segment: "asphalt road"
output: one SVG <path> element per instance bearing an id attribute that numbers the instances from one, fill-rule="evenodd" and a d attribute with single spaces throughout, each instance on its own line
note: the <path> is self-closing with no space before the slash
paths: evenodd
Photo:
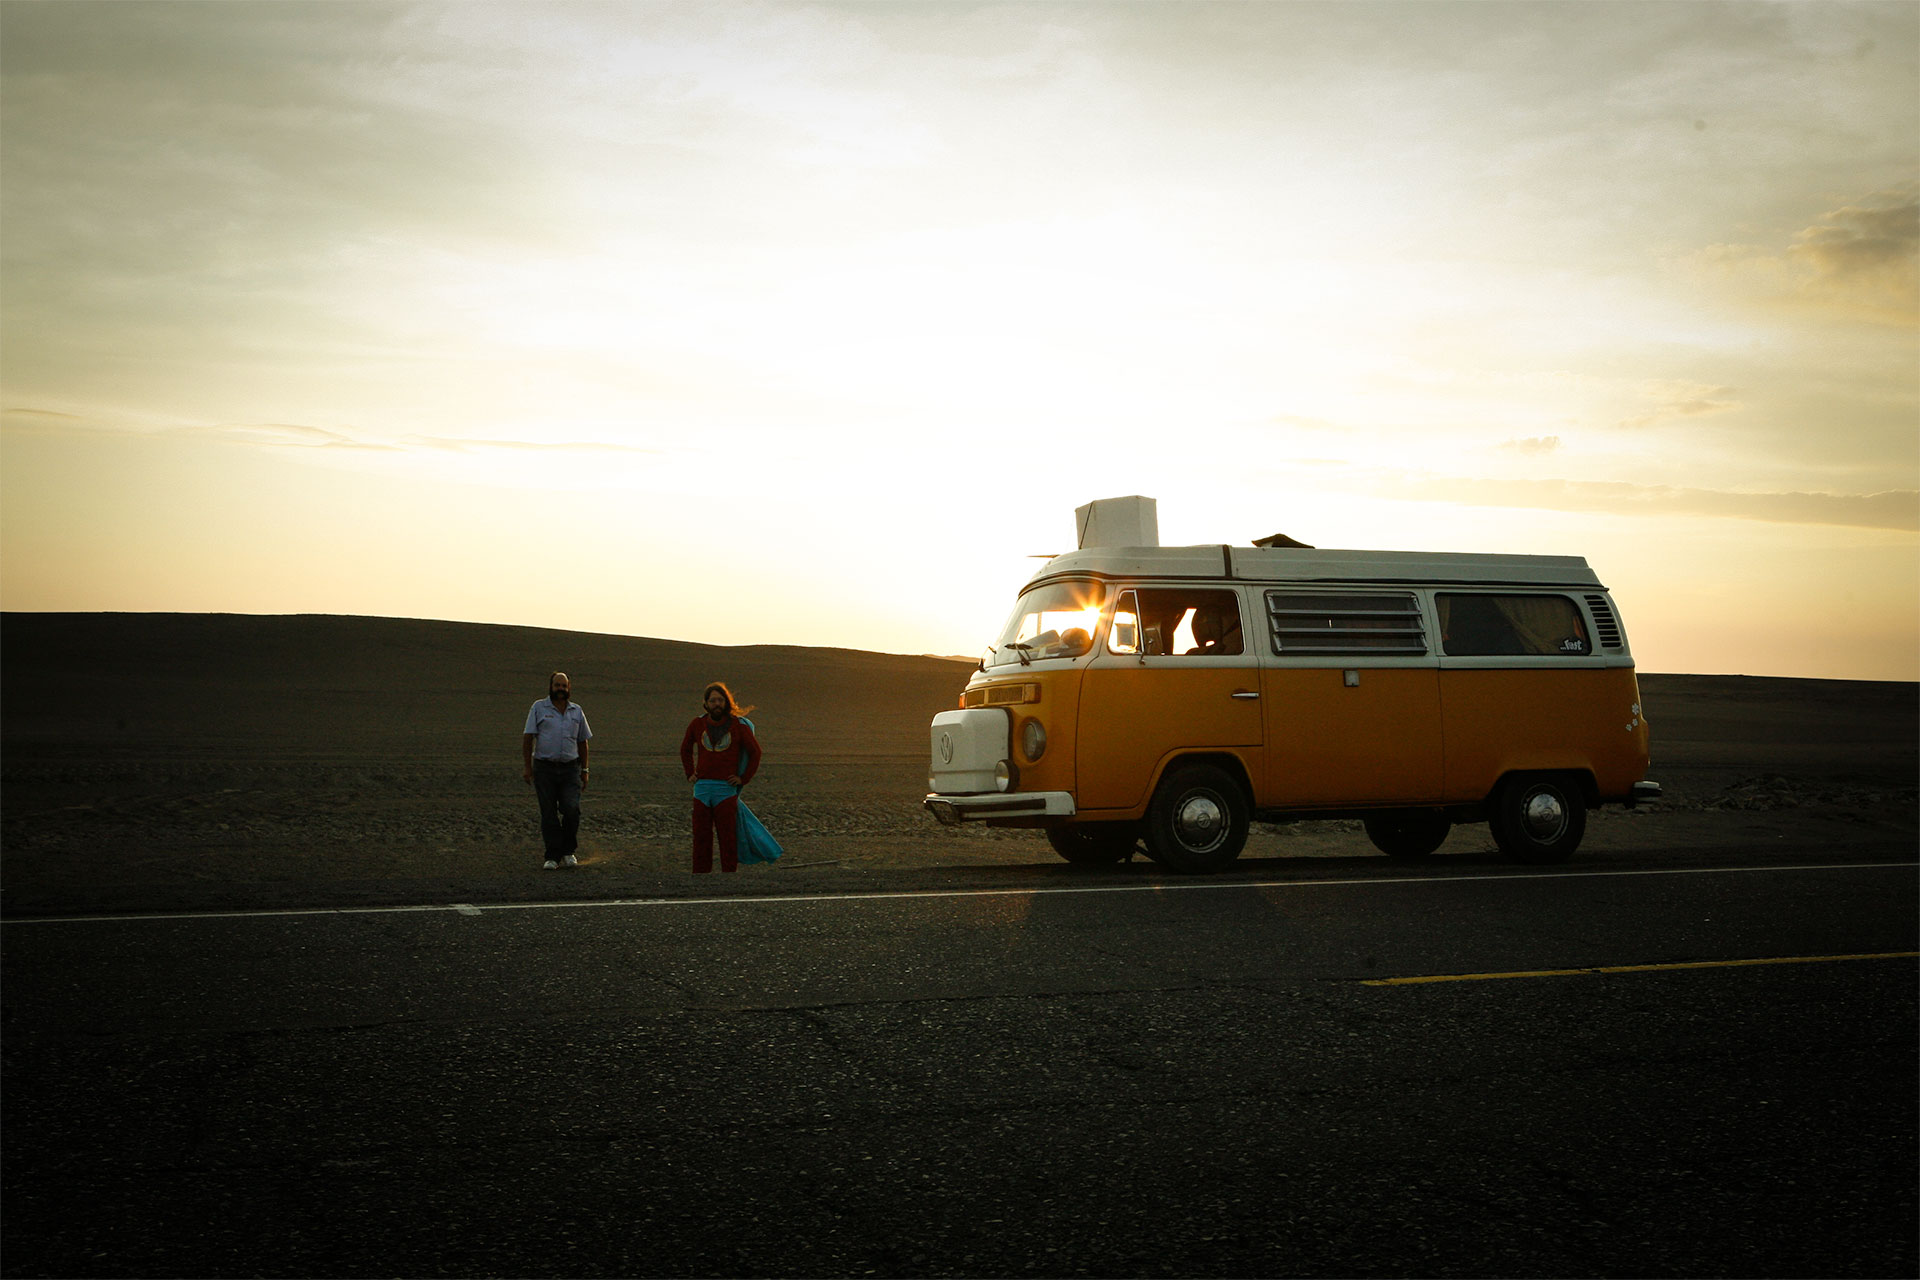
<path id="1" fill-rule="evenodd" d="M 1139 869 L 986 869 L 933 892 L 909 875 L 762 896 L 716 880 L 712 898 L 13 922 L 4 927 L 4 1271 L 6 1275 L 1545 1275 L 1910 1276 L 1916 1273 L 1917 913 L 1913 862 L 1854 865 L 1837 849 L 1791 861 L 1598 863 L 1551 871 L 1264 864 L 1198 883 Z"/>

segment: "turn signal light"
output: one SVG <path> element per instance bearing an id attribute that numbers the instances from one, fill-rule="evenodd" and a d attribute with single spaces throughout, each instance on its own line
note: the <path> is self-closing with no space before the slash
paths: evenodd
<path id="1" fill-rule="evenodd" d="M 1041 686 L 1032 682 L 985 684 L 968 689 L 962 695 L 962 708 L 993 707 L 1028 704 L 1041 702 Z"/>

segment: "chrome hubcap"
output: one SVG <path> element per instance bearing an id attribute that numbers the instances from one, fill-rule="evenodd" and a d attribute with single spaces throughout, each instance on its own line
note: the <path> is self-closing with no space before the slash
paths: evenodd
<path id="1" fill-rule="evenodd" d="M 1191 850 L 1204 851 L 1218 845 L 1227 835 L 1226 811 L 1218 798 L 1208 793 L 1193 793 L 1183 798 L 1177 808 L 1174 817 L 1175 830 L 1182 844 Z"/>
<path id="2" fill-rule="evenodd" d="M 1523 805 L 1521 815 L 1523 828 L 1531 838 L 1546 843 L 1551 843 L 1565 831 L 1568 821 L 1567 809 L 1561 797 L 1550 791 L 1541 790 L 1528 795 Z"/>

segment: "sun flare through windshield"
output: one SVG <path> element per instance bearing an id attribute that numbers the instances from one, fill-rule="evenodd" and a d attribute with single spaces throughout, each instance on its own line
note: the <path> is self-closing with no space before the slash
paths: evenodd
<path id="1" fill-rule="evenodd" d="M 1077 657 L 1090 652 L 1104 601 L 1104 588 L 1097 582 L 1073 581 L 1048 584 L 1023 593 L 983 663 L 990 667 L 1048 658 Z"/>

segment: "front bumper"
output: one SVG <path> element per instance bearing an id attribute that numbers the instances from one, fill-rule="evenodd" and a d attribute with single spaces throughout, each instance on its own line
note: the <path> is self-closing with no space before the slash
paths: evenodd
<path id="1" fill-rule="evenodd" d="M 1662 799 L 1662 788 L 1660 783 L 1645 780 L 1633 783 L 1630 795 L 1626 803 L 1629 808 L 1636 807 L 1640 804 L 1654 802 Z"/>
<path id="2" fill-rule="evenodd" d="M 1049 817 L 1071 817 L 1077 812 L 1072 793 L 1053 791 L 957 795 L 927 794 L 923 804 L 943 825 L 959 825 L 966 822 L 996 819 Z"/>

